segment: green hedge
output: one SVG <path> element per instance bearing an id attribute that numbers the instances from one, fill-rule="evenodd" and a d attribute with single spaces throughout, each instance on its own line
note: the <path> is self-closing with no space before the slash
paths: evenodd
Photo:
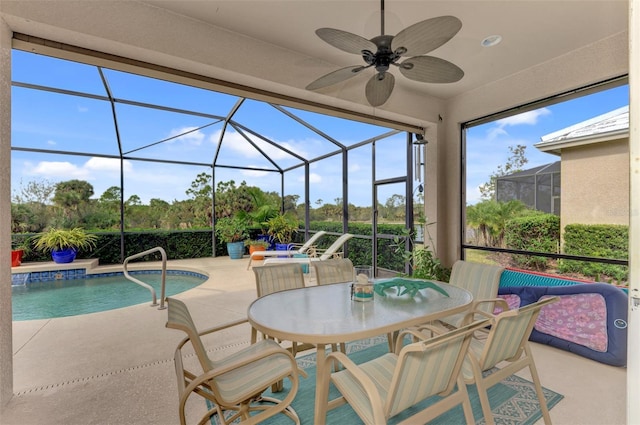
<path id="1" fill-rule="evenodd" d="M 628 252 L 629 230 L 627 225 L 594 225 L 570 224 L 564 228 L 564 253 L 581 256 L 624 260 L 628 259 Z M 576 272 L 593 278 L 597 280 L 621 283 L 628 280 L 628 267 L 617 265 L 570 260 L 562 260 L 559 264 L 560 271 L 564 273 Z"/>
<path id="2" fill-rule="evenodd" d="M 552 214 L 542 214 L 519 217 L 507 221 L 505 227 L 505 243 L 507 248 L 524 250 L 536 252 L 555 253 L 559 252 L 560 234 L 560 217 Z M 519 267 L 530 269 L 543 270 L 547 269 L 548 260 L 546 257 L 517 255 L 512 256 Z"/>
<path id="3" fill-rule="evenodd" d="M 199 230 L 169 231 L 146 231 L 126 232 L 124 236 L 125 257 L 159 246 L 165 249 L 168 259 L 184 259 L 210 257 L 212 252 L 212 230 Z M 77 258 L 99 258 L 101 264 L 121 264 L 120 241 L 120 232 L 95 232 L 98 237 L 97 248 L 91 252 L 79 252 Z M 372 264 L 371 236 L 371 225 L 358 223 L 349 225 L 349 232 L 358 235 L 370 236 L 368 238 L 354 237 L 348 243 L 348 256 L 354 264 Z M 404 262 L 401 254 L 395 252 L 392 239 L 379 239 L 378 244 L 378 266 L 399 272 L 404 270 Z M 311 227 L 314 231 L 323 230 L 337 234 L 324 236 L 318 243 L 319 248 L 328 248 L 342 233 L 342 224 L 338 222 L 323 222 L 311 222 Z M 24 262 L 43 261 L 51 261 L 50 255 L 32 250 L 24 258 Z M 398 235 L 402 234 L 403 225 L 381 225 L 379 231 L 387 234 Z M 34 235 L 24 234 L 16 234 L 12 236 L 14 244 L 18 245 Z M 217 241 L 216 246 L 216 256 L 227 256 L 226 244 Z M 160 253 L 154 253 L 135 261 L 156 261 L 161 259 Z M 294 242 L 303 242 L 305 232 L 301 231 L 295 235 Z M 250 231 L 251 237 L 257 236 L 258 229 Z"/>
<path id="4" fill-rule="evenodd" d="M 198 258 L 211 256 L 212 249 L 211 230 L 186 230 L 184 231 L 148 231 L 128 232 L 124 234 L 125 257 L 159 246 L 165 249 L 168 259 L 179 259 Z M 90 252 L 82 251 L 78 252 L 77 258 L 99 258 L 101 264 L 122 264 L 120 248 L 120 232 L 96 232 L 98 239 L 95 250 Z M 42 253 L 33 249 L 22 259 L 26 262 L 35 261 L 51 261 L 50 254 Z M 156 261 L 161 259 L 160 253 L 154 253 L 136 261 Z M 12 236 L 14 242 L 19 243 L 35 235 L 17 234 Z M 216 251 L 220 251 L 219 255 L 226 255 L 226 249 L 222 244 L 218 244 Z"/>

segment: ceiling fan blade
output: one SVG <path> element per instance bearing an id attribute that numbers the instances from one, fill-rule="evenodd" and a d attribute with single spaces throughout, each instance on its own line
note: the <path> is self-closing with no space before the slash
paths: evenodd
<path id="1" fill-rule="evenodd" d="M 428 83 L 451 83 L 459 81 L 464 75 L 464 71 L 454 64 L 446 60 L 431 56 L 416 56 L 403 61 L 399 66 L 400 72 L 406 77 L 412 80 Z"/>
<path id="2" fill-rule="evenodd" d="M 368 50 L 375 53 L 377 48 L 374 43 L 358 35 L 337 29 L 327 28 L 318 28 L 315 32 L 322 40 L 335 47 L 346 52 L 361 55 L 363 50 Z"/>
<path id="3" fill-rule="evenodd" d="M 386 72 L 381 75 L 385 78 L 380 79 L 380 74 L 377 73 L 369 79 L 366 85 L 365 92 L 366 97 L 371 106 L 375 107 L 380 106 L 386 102 L 394 89 L 395 77 L 390 73 Z"/>
<path id="4" fill-rule="evenodd" d="M 343 68 L 337 70 L 327 74 L 317 79 L 305 87 L 308 90 L 314 90 L 329 86 L 346 80 L 356 75 L 366 68 L 365 66 L 358 65 L 356 66 L 351 66 Z"/>
<path id="5" fill-rule="evenodd" d="M 414 56 L 423 55 L 432 51 L 446 43 L 458 33 L 462 26 L 462 22 L 457 18 L 453 16 L 441 16 L 419 22 L 406 28 L 398 33 L 392 40 L 391 47 L 394 52 L 403 47 L 407 51 L 400 54 L 403 56 Z"/>

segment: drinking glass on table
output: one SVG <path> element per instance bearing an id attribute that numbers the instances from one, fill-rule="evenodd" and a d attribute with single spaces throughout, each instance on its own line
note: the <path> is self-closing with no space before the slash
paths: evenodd
<path id="1" fill-rule="evenodd" d="M 374 293 L 373 288 L 373 266 L 354 266 L 354 278 L 352 292 L 352 298 L 354 301 L 365 302 L 373 300 Z"/>

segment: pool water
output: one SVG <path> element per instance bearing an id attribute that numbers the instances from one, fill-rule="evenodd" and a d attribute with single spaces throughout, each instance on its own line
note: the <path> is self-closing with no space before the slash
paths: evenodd
<path id="1" fill-rule="evenodd" d="M 126 279 L 123 274 L 113 276 L 37 283 L 35 282 L 24 285 L 12 286 L 13 321 L 18 321 L 55 318 L 93 313 L 125 307 L 143 303 L 150 305 L 152 300 L 150 290 Z M 185 274 L 173 274 L 167 273 L 165 290 L 168 297 L 196 287 L 206 280 L 205 275 Z M 136 273 L 134 277 L 154 287 L 156 291 L 157 302 L 160 303 L 161 289 L 161 274 L 156 273 Z"/>

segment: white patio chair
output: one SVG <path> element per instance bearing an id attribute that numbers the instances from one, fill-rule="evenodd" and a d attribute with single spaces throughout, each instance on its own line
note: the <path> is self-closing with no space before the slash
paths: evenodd
<path id="1" fill-rule="evenodd" d="M 472 338 L 462 372 L 465 383 L 475 383 L 477 388 L 485 421 L 489 425 L 494 425 L 493 416 L 487 392 L 489 388 L 524 368 L 528 367 L 530 372 L 544 421 L 545 425 L 550 425 L 551 421 L 547 405 L 528 340 L 541 309 L 548 304 L 558 301 L 558 297 L 549 297 L 517 309 L 504 311 L 495 316 L 476 310 L 476 315 L 490 317 L 490 329 L 487 335 L 484 328 L 481 338 Z M 482 373 L 495 368 L 499 369 L 487 375 Z"/>
<path id="2" fill-rule="evenodd" d="M 479 310 L 489 314 L 493 313 L 496 304 L 504 305 L 504 300 L 498 297 L 498 291 L 501 275 L 505 268 L 497 266 L 459 260 L 454 263 L 449 281 L 449 284 L 463 288 L 471 292 L 473 296 L 473 302 L 469 310 Z M 440 322 L 451 327 L 457 327 L 461 325 L 466 314 L 465 312 L 440 319 Z"/>
<path id="3" fill-rule="evenodd" d="M 208 400 L 212 405 L 198 423 L 203 424 L 210 422 L 210 418 L 217 413 L 219 421 L 223 424 L 231 423 L 238 419 L 245 424 L 255 424 L 282 412 L 296 423 L 301 424 L 298 416 L 290 405 L 298 391 L 300 371 L 292 354 L 271 340 L 263 340 L 222 359 L 213 361 L 208 356 L 201 337 L 248 322 L 240 320 L 198 332 L 195 327 L 187 306 L 178 299 L 168 298 L 168 314 L 167 327 L 185 332 L 187 336 L 179 344 L 175 351 L 174 360 L 178 386 L 179 400 L 179 416 L 181 425 L 186 425 L 185 406 L 190 396 L 194 393 Z M 282 400 L 262 396 L 262 392 L 286 378 L 291 380 L 291 390 Z M 190 371 L 184 368 L 182 349 L 187 343 L 191 343 L 203 372 Z"/>
<path id="4" fill-rule="evenodd" d="M 330 379 L 342 395 L 343 400 L 331 401 L 336 405 L 345 400 L 366 425 L 385 425 L 388 419 L 436 394 L 444 397 L 435 403 L 419 411 L 400 423 L 407 424 L 425 423 L 458 405 L 462 405 L 466 423 L 475 423 L 467 389 L 460 372 L 473 332 L 486 325 L 487 321 L 483 320 L 435 337 L 406 345 L 402 347 L 404 336 L 409 334 L 422 339 L 424 335 L 407 330 L 400 334 L 396 343 L 396 353 L 387 353 L 363 364 L 357 365 L 343 353 L 334 352 L 327 355 L 325 362 L 338 361 L 344 366 L 343 370 L 331 374 Z M 320 415 L 326 416 L 327 404 L 321 407 Z M 330 367 L 325 367 L 325 371 L 329 374 Z"/>

